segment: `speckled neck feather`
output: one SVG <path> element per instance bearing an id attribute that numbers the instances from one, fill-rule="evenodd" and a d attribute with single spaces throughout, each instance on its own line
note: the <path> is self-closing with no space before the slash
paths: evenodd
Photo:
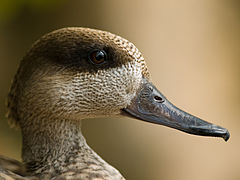
<path id="1" fill-rule="evenodd" d="M 81 132 L 80 128 L 80 124 L 81 123 L 67 120 L 50 120 L 50 124 L 48 119 L 46 125 L 43 120 L 40 128 L 39 126 L 39 130 L 35 129 L 34 132 L 29 132 L 29 130 L 23 130 L 23 157 L 25 162 L 30 176 L 36 176 L 42 179 L 50 179 L 57 176 L 59 179 L 69 177 L 67 178 L 80 179 L 124 179 L 119 172 L 99 157 L 87 144 Z M 29 136 L 28 134 L 32 134 L 34 136 Z"/>

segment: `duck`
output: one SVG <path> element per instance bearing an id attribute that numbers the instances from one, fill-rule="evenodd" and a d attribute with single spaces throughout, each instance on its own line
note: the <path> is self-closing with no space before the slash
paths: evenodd
<path id="1" fill-rule="evenodd" d="M 8 97 L 8 117 L 10 125 L 21 128 L 22 137 L 22 162 L 17 161 L 0 155 L 0 178 L 5 179 L 45 179 L 58 180 L 62 179 L 99 180 L 125 180 L 120 172 L 105 161 L 89 147 L 81 131 L 81 123 L 83 119 L 88 119 L 113 116 L 126 116 L 140 120 L 169 127 L 191 134 L 205 136 L 220 137 L 227 141 L 231 135 L 227 129 L 210 123 L 177 108 L 155 87 L 151 81 L 149 72 L 143 56 L 133 43 L 119 36 L 106 31 L 80 27 L 69 27 L 59 29 L 44 35 L 34 43 L 30 49 L 22 59 L 12 83 Z"/>

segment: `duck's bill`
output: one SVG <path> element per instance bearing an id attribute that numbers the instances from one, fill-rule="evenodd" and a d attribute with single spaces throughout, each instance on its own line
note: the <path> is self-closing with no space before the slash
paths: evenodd
<path id="1" fill-rule="evenodd" d="M 230 135 L 227 129 L 210 123 L 200 119 L 179 109 L 169 102 L 157 89 L 153 84 L 148 81 L 149 80 L 144 79 L 135 97 L 131 102 L 131 103 L 128 107 L 123 110 L 136 118 L 149 122 L 166 126 L 180 130 L 187 133 L 196 135 L 205 136 L 222 137 L 226 141 L 229 139 Z"/>

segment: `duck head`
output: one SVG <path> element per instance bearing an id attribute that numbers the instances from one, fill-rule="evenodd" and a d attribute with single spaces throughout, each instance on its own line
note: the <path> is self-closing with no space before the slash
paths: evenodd
<path id="1" fill-rule="evenodd" d="M 177 108 L 167 100 L 149 80 L 149 74 L 143 56 L 135 46 L 130 42 L 116 35 L 103 31 L 84 28 L 64 28 L 52 32 L 41 37 L 32 47 L 21 62 L 18 72 L 15 77 L 9 96 L 9 116 L 13 122 L 19 124 L 22 129 L 30 124 L 39 124 L 39 116 L 51 119 L 60 119 L 62 118 L 77 122 L 82 119 L 116 115 L 119 114 L 129 115 L 134 118 L 157 124 L 159 124 L 173 128 L 192 134 L 206 136 L 222 137 L 226 142 L 229 138 L 229 132 L 224 128 L 209 123 L 187 113 Z"/>

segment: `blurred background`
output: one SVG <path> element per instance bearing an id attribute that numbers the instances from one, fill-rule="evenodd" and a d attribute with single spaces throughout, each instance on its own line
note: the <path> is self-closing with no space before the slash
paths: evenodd
<path id="1" fill-rule="evenodd" d="M 5 102 L 11 82 L 20 61 L 33 42 L 46 33 L 59 28 L 70 26 L 80 26 L 101 29 L 117 34 L 133 42 L 143 54 L 147 63 L 153 82 L 171 102 L 190 113 L 209 121 L 227 128 L 231 134 L 230 140 L 226 143 L 222 139 L 193 136 L 165 127 L 127 118 L 100 119 L 84 121 L 83 130 L 89 145 L 108 162 L 119 170 L 129 180 L 156 180 L 160 179 L 177 180 L 240 180 L 240 60 L 240 1 L 232 0 L 149 0 L 145 1 L 129 0 L 114 1 L 104 0 L 0 0 L 0 154 L 21 160 L 21 135 L 19 130 L 9 128 L 5 116 L 6 111 Z"/>

